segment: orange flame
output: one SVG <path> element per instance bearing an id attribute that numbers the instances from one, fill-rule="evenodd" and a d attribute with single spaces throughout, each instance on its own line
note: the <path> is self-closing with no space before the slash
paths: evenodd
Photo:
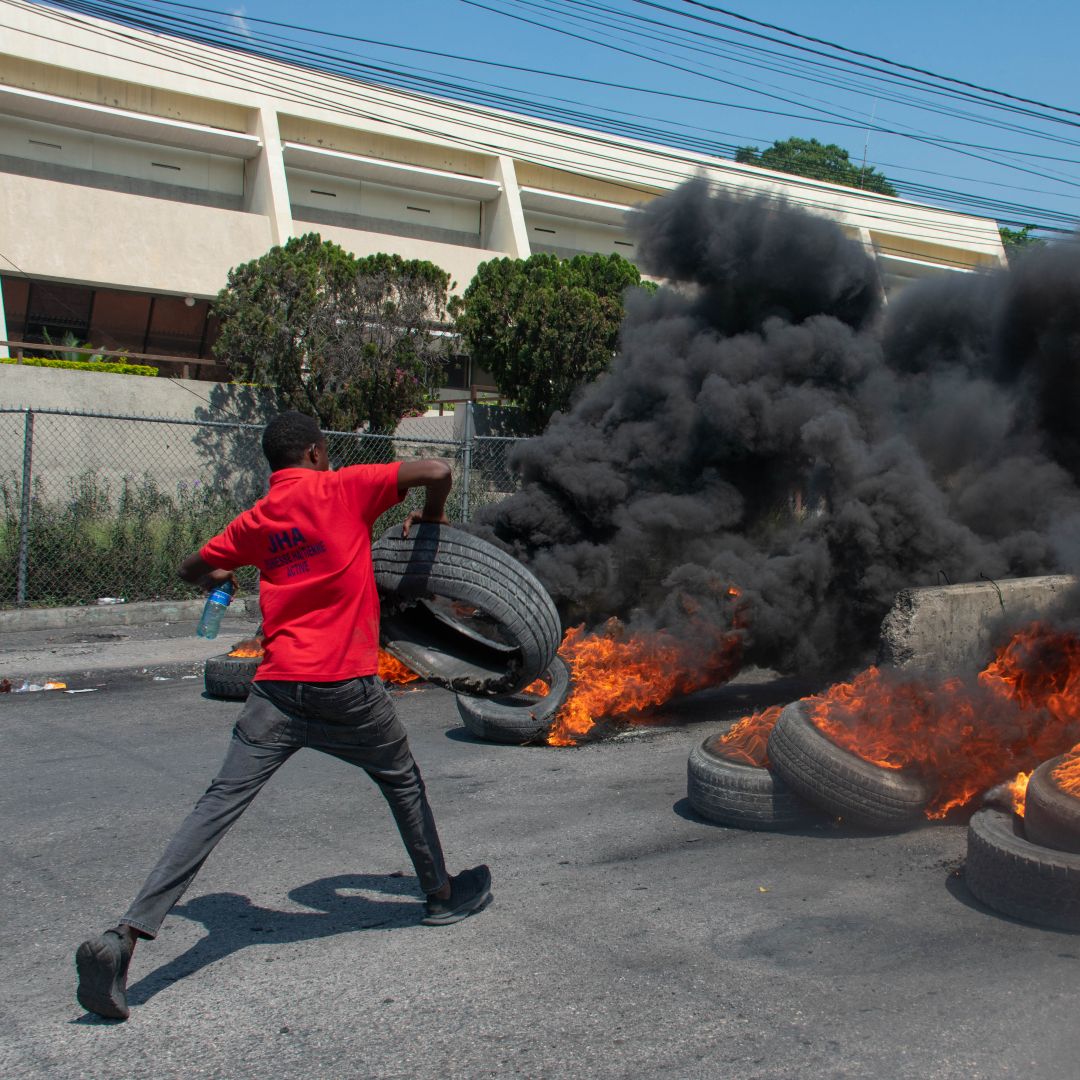
<path id="1" fill-rule="evenodd" d="M 378 675 L 386 683 L 402 684 L 418 680 L 419 676 L 384 650 L 380 649 L 378 655 Z M 238 643 L 228 655 L 232 657 L 261 657 L 265 655 L 261 639 L 253 638 Z"/>
<path id="2" fill-rule="evenodd" d="M 716 747 L 724 756 L 733 760 L 754 766 L 765 767 L 769 765 L 767 750 L 768 739 L 782 711 L 782 706 L 773 706 L 742 718 L 727 731 L 717 742 Z"/>
<path id="3" fill-rule="evenodd" d="M 1033 770 L 1025 772 L 1019 772 L 1009 784 L 1009 792 L 1011 796 L 1014 813 L 1024 817 L 1027 787 Z"/>
<path id="4" fill-rule="evenodd" d="M 228 654 L 231 657 L 237 657 L 248 658 L 261 657 L 265 654 L 262 642 L 259 638 L 253 638 L 238 642 Z"/>
<path id="5" fill-rule="evenodd" d="M 1051 779 L 1060 790 L 1073 797 L 1080 798 L 1080 745 L 1076 745 L 1066 754 L 1064 758 L 1051 772 Z"/>
<path id="6" fill-rule="evenodd" d="M 548 684 L 542 677 L 535 680 L 523 689 L 520 693 L 541 697 L 547 696 L 551 689 Z"/>
<path id="7" fill-rule="evenodd" d="M 421 677 L 386 651 L 379 649 L 378 656 L 378 676 L 385 683 L 404 684 L 417 680 Z"/>
<path id="8" fill-rule="evenodd" d="M 1012 637 L 973 684 L 954 677 L 933 684 L 870 669 L 808 701 L 812 720 L 834 743 L 881 767 L 916 770 L 930 782 L 933 792 L 926 816 L 939 819 L 988 788 L 1059 753 L 1080 740 L 1080 637 L 1036 623 Z"/>
<path id="9" fill-rule="evenodd" d="M 569 629 L 558 652 L 571 668 L 572 692 L 557 714 L 546 741 L 553 746 L 573 746 L 592 729 L 600 718 L 619 716 L 628 719 L 675 696 L 727 681 L 738 669 L 741 653 L 741 634 L 702 625 L 696 642 L 690 645 L 664 630 L 630 634 L 617 619 L 610 619 L 599 632 L 586 634 L 582 626 Z"/>

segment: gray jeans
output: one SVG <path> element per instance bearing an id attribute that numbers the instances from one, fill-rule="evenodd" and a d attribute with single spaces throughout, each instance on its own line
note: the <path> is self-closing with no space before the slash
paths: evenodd
<path id="1" fill-rule="evenodd" d="M 424 893 L 437 892 L 448 880 L 439 838 L 420 774 L 390 698 L 378 677 L 370 676 L 334 683 L 256 681 L 235 727 L 222 769 L 179 829 L 121 922 L 153 938 L 168 912 L 181 897 L 210 853 L 279 767 L 301 747 L 311 747 L 363 768 L 379 786 L 390 806 Z"/>

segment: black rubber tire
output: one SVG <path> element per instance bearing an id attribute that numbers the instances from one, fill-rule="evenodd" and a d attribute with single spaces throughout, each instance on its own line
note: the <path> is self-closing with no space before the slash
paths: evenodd
<path id="1" fill-rule="evenodd" d="M 400 527 L 392 527 L 372 546 L 373 568 L 382 603 L 381 643 L 385 649 L 428 681 L 470 696 L 495 696 L 513 694 L 543 674 L 552 662 L 561 641 L 561 624 L 555 605 L 536 577 L 515 559 L 488 542 L 447 525 L 420 524 L 403 538 Z M 476 626 L 438 605 L 444 602 L 466 605 L 476 612 Z"/>
<path id="2" fill-rule="evenodd" d="M 548 731 L 559 709 L 570 693 L 571 685 L 569 669 L 565 662 L 557 655 L 541 678 L 548 684 L 549 692 L 544 696 L 521 693 L 493 698 L 480 698 L 458 694 L 456 698 L 459 714 L 465 727 L 474 735 L 488 741 L 513 745 L 521 745 L 538 740 Z"/>
<path id="3" fill-rule="evenodd" d="M 1080 854 L 1080 800 L 1061 790 L 1051 778 L 1052 771 L 1064 760 L 1059 756 L 1044 763 L 1034 770 L 1028 782 L 1025 797 L 1024 829 L 1027 839 L 1040 846 Z"/>
<path id="4" fill-rule="evenodd" d="M 1022 921 L 1063 930 L 1080 931 L 1080 855 L 1038 846 L 1025 837 L 1023 824 L 1016 815 L 996 809 L 983 809 L 974 814 L 969 823 L 967 857 L 964 873 L 966 886 L 976 898 L 988 907 Z"/>
<path id="5" fill-rule="evenodd" d="M 725 825 L 757 830 L 776 830 L 816 824 L 824 817 L 817 809 L 802 799 L 778 776 L 768 768 L 736 761 L 724 756 L 719 741 L 723 735 L 712 735 L 690 751 L 687 768 L 687 796 L 693 809 L 705 819 Z"/>
<path id="6" fill-rule="evenodd" d="M 254 675 L 262 660 L 262 656 L 250 657 L 234 657 L 227 654 L 221 654 L 207 658 L 204 665 L 204 684 L 207 695 L 228 700 L 245 700 L 249 694 Z"/>
<path id="7" fill-rule="evenodd" d="M 809 801 L 848 824 L 877 831 L 900 831 L 921 822 L 931 794 L 922 779 L 909 773 L 877 766 L 837 746 L 812 723 L 802 701 L 786 706 L 769 737 L 767 752 L 772 768 L 795 791 Z"/>

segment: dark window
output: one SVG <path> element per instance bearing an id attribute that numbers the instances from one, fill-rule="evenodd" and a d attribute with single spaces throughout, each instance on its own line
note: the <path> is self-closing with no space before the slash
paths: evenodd
<path id="1" fill-rule="evenodd" d="M 467 355 L 456 354 L 449 357 L 445 365 L 443 385 L 448 388 L 467 390 L 469 386 L 468 373 L 469 359 Z"/>
<path id="2" fill-rule="evenodd" d="M 189 307 L 183 298 L 156 296 L 153 301 L 145 352 L 152 353 L 194 357 L 200 356 L 209 305 L 207 301 L 197 301 Z"/>
<path id="3" fill-rule="evenodd" d="M 211 349 L 219 331 L 218 321 L 210 315 L 210 301 L 194 300 L 189 306 L 184 297 L 154 295 L 131 291 L 54 283 L 5 275 L 0 279 L 9 340 L 45 344 L 47 336 L 57 346 L 74 337 L 80 345 L 85 343 L 104 350 L 155 354 L 185 358 L 210 358 Z"/>
<path id="4" fill-rule="evenodd" d="M 208 358 L 213 357 L 213 347 L 220 333 L 220 321 L 217 316 L 212 313 L 208 315 L 207 320 L 203 349 L 201 356 Z"/>
<path id="5" fill-rule="evenodd" d="M 133 352 L 142 352 L 148 326 L 151 302 L 151 297 L 145 294 L 114 290 L 98 289 L 95 296 L 89 332 L 89 339 L 91 343 L 109 350 L 129 350 Z"/>
<path id="6" fill-rule="evenodd" d="M 70 333 L 81 342 L 88 337 L 93 290 L 82 286 L 65 285 L 35 281 L 31 284 L 26 323 L 26 337 L 28 341 L 44 342 L 46 334 L 56 343 Z"/>
<path id="7" fill-rule="evenodd" d="M 472 362 L 471 367 L 471 385 L 479 388 L 492 389 L 496 388 L 496 383 L 493 375 Z"/>
<path id="8" fill-rule="evenodd" d="M 7 332 L 7 339 L 16 341 L 24 340 L 26 316 L 30 287 L 29 282 L 23 278 L 5 276 L 0 280 Z"/>

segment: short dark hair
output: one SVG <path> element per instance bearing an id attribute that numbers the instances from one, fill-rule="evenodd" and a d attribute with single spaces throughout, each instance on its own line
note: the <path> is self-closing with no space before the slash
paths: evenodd
<path id="1" fill-rule="evenodd" d="M 262 436 L 262 448 L 272 470 L 276 470 L 298 465 L 306 448 L 323 441 L 324 437 L 317 419 L 296 411 L 286 411 L 276 416 L 267 424 Z"/>

